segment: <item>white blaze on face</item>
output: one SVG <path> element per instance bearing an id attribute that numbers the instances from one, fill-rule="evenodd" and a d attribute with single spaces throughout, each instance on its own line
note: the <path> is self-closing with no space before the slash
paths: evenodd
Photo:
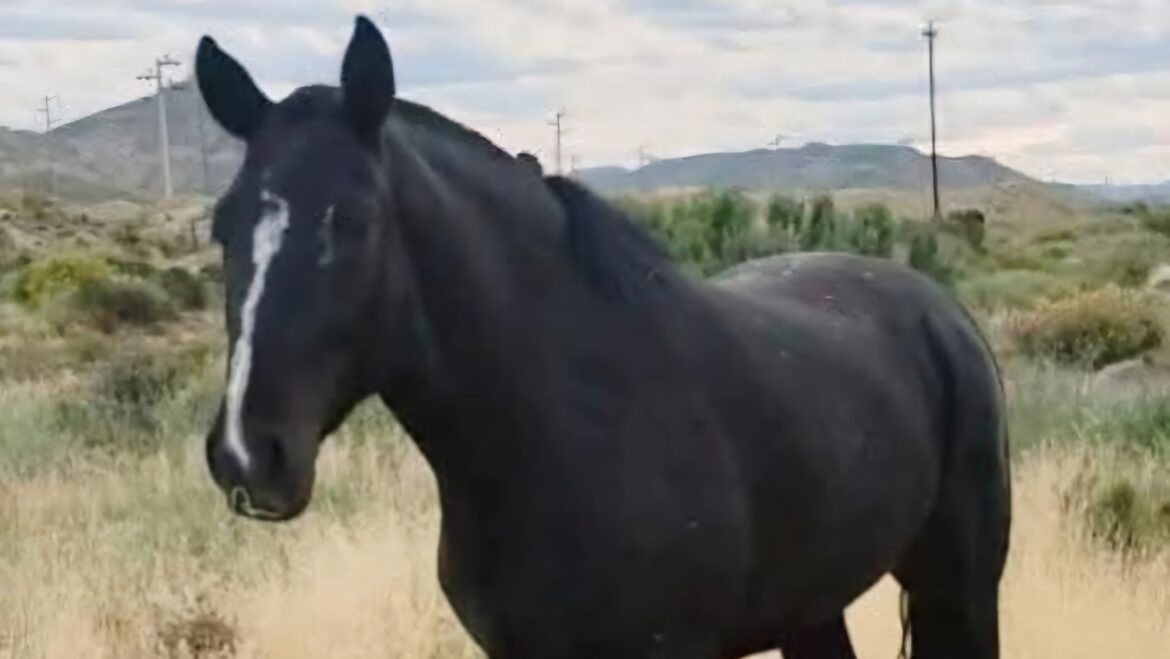
<path id="1" fill-rule="evenodd" d="M 267 190 L 262 190 L 261 198 L 263 208 L 261 217 L 254 230 L 252 248 L 254 269 L 241 314 L 241 328 L 232 354 L 226 404 L 226 442 L 228 450 L 234 455 L 246 472 L 250 464 L 250 456 L 243 438 L 242 417 L 243 405 L 249 382 L 253 349 L 252 343 L 257 311 L 264 292 L 267 272 L 272 261 L 280 250 L 284 235 L 289 225 L 289 207 L 286 200 Z"/>

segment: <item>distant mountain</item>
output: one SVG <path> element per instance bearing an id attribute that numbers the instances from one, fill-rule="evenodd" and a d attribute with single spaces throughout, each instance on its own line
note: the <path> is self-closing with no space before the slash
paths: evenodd
<path id="1" fill-rule="evenodd" d="M 577 173 L 581 179 L 602 192 L 645 192 L 667 188 L 730 187 L 754 189 L 810 190 L 879 189 L 917 190 L 929 185 L 931 178 L 930 157 L 910 147 L 872 144 L 845 145 L 841 146 L 814 143 L 792 149 L 758 150 L 739 153 L 716 153 L 657 161 L 635 170 L 610 167 L 583 170 Z M 1025 175 L 984 157 L 967 156 L 956 158 L 940 157 L 939 162 L 940 185 L 947 189 L 984 187 L 1034 181 Z"/>
<path id="2" fill-rule="evenodd" d="M 834 146 L 814 143 L 799 148 L 706 154 L 658 161 L 633 171 L 613 166 L 578 171 L 577 175 L 602 193 L 632 192 L 701 187 L 737 187 L 750 190 L 831 191 L 882 191 L 883 198 L 913 198 L 918 209 L 929 195 L 930 158 L 910 147 L 872 144 Z M 144 201 L 160 197 L 163 188 L 159 149 L 157 98 L 150 95 L 60 126 L 46 135 L 0 128 L 0 188 L 46 188 L 51 154 L 57 195 L 79 201 L 122 199 Z M 242 161 L 243 147 L 210 119 L 193 83 L 185 82 L 166 92 L 173 183 L 176 194 L 208 193 L 214 196 L 224 189 Z M 1059 206 L 1078 205 L 1089 193 L 1073 187 L 1042 183 L 984 156 L 940 157 L 940 177 L 947 203 L 992 204 L 1009 192 L 1013 199 L 1042 198 Z"/>
<path id="3" fill-rule="evenodd" d="M 1142 202 L 1149 204 L 1170 204 L 1170 181 L 1161 184 L 1143 185 L 1091 185 L 1077 186 L 1083 191 L 1107 202 L 1122 204 Z"/>
<path id="4" fill-rule="evenodd" d="M 49 179 L 49 155 L 51 151 L 57 194 L 79 199 L 152 198 L 160 196 L 163 188 L 157 98 L 149 96 L 86 117 L 56 128 L 46 135 L 0 129 L 0 187 L 46 187 Z M 203 192 L 205 187 L 202 144 L 206 147 L 207 161 L 206 188 L 213 193 L 224 188 L 234 174 L 242 157 L 242 146 L 211 120 L 192 84 L 166 91 L 166 98 L 173 187 L 178 194 Z"/>

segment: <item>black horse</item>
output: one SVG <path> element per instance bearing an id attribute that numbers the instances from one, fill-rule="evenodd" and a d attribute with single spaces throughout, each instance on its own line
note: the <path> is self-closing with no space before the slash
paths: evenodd
<path id="1" fill-rule="evenodd" d="M 310 502 L 319 445 L 363 398 L 378 394 L 396 414 L 435 472 L 441 500 L 440 582 L 462 624 L 492 658 L 716 659 L 781 647 L 789 658 L 852 655 L 842 611 L 887 572 L 907 591 L 914 659 L 998 657 L 998 585 L 1006 557 L 1010 519 L 1009 469 L 1002 390 L 994 360 L 971 318 L 940 286 L 892 262 L 844 255 L 794 255 L 745 264 L 709 284 L 684 275 L 627 217 L 571 179 L 543 176 L 528 159 L 517 160 L 475 133 L 420 105 L 397 98 L 389 49 L 373 23 L 359 17 L 342 66 L 340 87 L 308 86 L 273 104 L 242 68 L 205 36 L 196 54 L 199 87 L 215 120 L 247 144 L 245 162 L 215 209 L 214 236 L 223 247 L 230 360 L 225 400 L 206 444 L 210 470 L 236 513 L 271 522 L 295 518 Z"/>

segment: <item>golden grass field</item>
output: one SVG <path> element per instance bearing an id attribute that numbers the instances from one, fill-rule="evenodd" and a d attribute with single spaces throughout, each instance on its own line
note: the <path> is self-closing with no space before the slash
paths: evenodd
<path id="1" fill-rule="evenodd" d="M 232 517 L 206 471 L 202 438 L 222 391 L 224 366 L 221 300 L 213 297 L 207 305 L 148 326 L 106 332 L 56 321 L 53 303 L 38 309 L 0 300 L 0 659 L 347 658 L 449 659 L 480 656 L 452 616 L 435 580 L 438 511 L 431 473 L 386 413 L 373 406 L 362 406 L 323 449 L 314 504 L 303 518 L 277 527 Z M 1133 293 L 1146 284 L 1132 265 L 1159 266 L 1170 245 L 1170 232 L 1152 233 L 1135 218 L 1117 215 L 1085 218 L 1038 212 L 1031 223 L 993 225 L 987 253 L 955 252 L 968 271 L 956 288 L 975 305 L 1005 368 L 1014 451 L 1015 518 L 1001 610 L 1004 659 L 1170 658 L 1170 401 L 1170 350 L 1151 351 L 1147 370 L 1160 389 L 1146 392 L 1142 383 L 1093 384 L 1097 375 L 1071 366 L 1050 366 L 1019 351 L 1011 336 L 1020 313 L 1047 309 L 1048 300 L 1075 297 L 1090 329 L 1120 307 L 1170 328 L 1170 296 L 1094 312 L 1095 289 L 1118 282 Z M 851 606 L 846 615 L 861 658 L 894 659 L 901 639 L 896 585 L 885 580 Z M 187 254 L 175 236 L 154 239 L 179 255 L 139 254 L 138 233 L 122 231 L 136 240 L 117 249 L 156 264 L 187 263 L 193 270 L 218 260 L 213 248 Z M 47 254 L 73 228 L 63 217 L 23 224 L 15 244 L 41 244 Z M 1132 546 L 1122 552 L 1089 523 L 1104 502 Z M 172 368 L 179 375 L 177 388 L 150 389 Z M 842 206 L 869 200 L 860 193 L 842 196 Z M 150 236 L 137 220 L 125 226 Z"/>
<path id="2" fill-rule="evenodd" d="M 207 477 L 197 436 L 184 438 L 182 450 L 131 461 L 71 465 L 2 487 L 0 565 L 0 658 L 39 657 L 58 659 L 237 656 L 287 659 L 380 657 L 425 658 L 478 656 L 451 615 L 436 585 L 434 561 L 438 513 L 430 472 L 412 448 L 346 431 L 322 455 L 321 490 L 311 511 L 297 523 L 276 527 L 232 519 Z M 1102 455 L 1038 448 L 1017 460 L 1013 544 L 1003 591 L 1003 655 L 1010 659 L 1050 658 L 1159 657 L 1170 648 L 1170 555 L 1123 561 L 1088 544 L 1076 519 L 1061 512 L 1086 459 L 1103 460 Z M 862 658 L 893 658 L 898 651 L 897 587 L 884 581 L 848 610 L 849 623 Z M 348 493 L 333 492 L 343 483 Z"/>

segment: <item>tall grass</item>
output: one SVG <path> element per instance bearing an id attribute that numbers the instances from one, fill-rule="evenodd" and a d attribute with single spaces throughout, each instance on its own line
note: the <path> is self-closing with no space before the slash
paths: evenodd
<path id="1" fill-rule="evenodd" d="M 211 410 L 181 402 L 206 386 L 202 377 L 153 403 L 166 439 L 147 451 L 93 452 L 75 445 L 55 446 L 51 420 L 61 393 L 83 385 L 71 380 L 0 388 L 0 418 L 7 419 L 0 455 L 21 456 L 24 468 L 0 470 L 0 658 L 47 657 L 383 657 L 440 658 L 480 656 L 457 624 L 437 586 L 435 572 L 438 512 L 432 474 L 387 413 L 372 403 L 362 406 L 323 450 L 315 501 L 306 516 L 289 525 L 263 525 L 234 518 L 211 483 L 203 461 L 202 436 Z M 1143 553 L 1118 553 L 1100 540 L 1090 514 L 1101 493 L 1123 478 L 1149 497 L 1165 463 L 1138 437 L 1151 437 L 1153 399 L 1123 389 L 1095 390 L 1069 371 L 1008 362 L 1016 443 L 1016 516 L 1012 552 L 1004 587 L 1004 637 L 1007 657 L 1153 656 L 1170 635 L 1170 559 L 1163 545 L 1149 545 Z M 849 619 L 862 657 L 892 657 L 898 641 L 895 590 L 887 581 L 850 608 Z"/>

